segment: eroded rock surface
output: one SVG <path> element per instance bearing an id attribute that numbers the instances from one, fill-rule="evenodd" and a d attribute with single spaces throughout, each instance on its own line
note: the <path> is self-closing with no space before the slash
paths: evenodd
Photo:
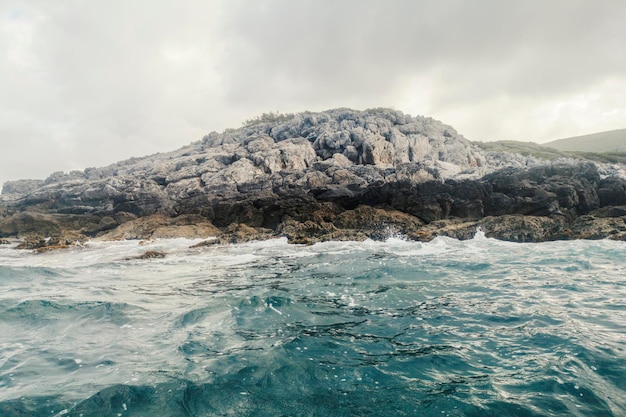
<path id="1" fill-rule="evenodd" d="M 621 223 L 625 213 L 614 207 L 626 206 L 626 184 L 619 168 L 612 169 L 574 160 L 549 162 L 513 154 L 485 152 L 458 134 L 453 128 L 432 119 L 385 109 L 362 111 L 339 109 L 318 113 L 307 113 L 249 124 L 239 129 L 209 134 L 199 141 L 172 152 L 131 159 L 105 167 L 53 174 L 45 180 L 10 182 L 4 185 L 0 210 L 0 237 L 37 236 L 56 239 L 70 231 L 85 238 L 146 239 L 183 236 L 193 238 L 214 236 L 217 243 L 237 242 L 285 235 L 293 243 L 309 243 L 331 239 L 382 239 L 396 233 L 421 241 L 441 234 L 462 238 L 471 237 L 479 225 L 489 235 L 508 240 L 529 241 L 584 237 L 622 238 Z"/>

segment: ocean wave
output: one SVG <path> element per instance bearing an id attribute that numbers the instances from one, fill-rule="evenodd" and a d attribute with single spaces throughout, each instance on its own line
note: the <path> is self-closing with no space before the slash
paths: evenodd
<path id="1" fill-rule="evenodd" d="M 0 319 L 9 322 L 19 322 L 23 323 L 28 322 L 44 326 L 46 322 L 53 321 L 62 321 L 73 322 L 77 320 L 92 321 L 109 321 L 118 325 L 122 325 L 128 322 L 127 311 L 139 308 L 125 303 L 118 303 L 102 301 L 89 301 L 70 303 L 64 303 L 51 300 L 29 300 L 17 302 L 13 302 L 10 300 L 2 300 L 0 303 Z"/>
<path id="2" fill-rule="evenodd" d="M 478 237 L 467 242 L 440 237 L 429 243 L 411 242 L 396 238 L 383 242 L 328 242 L 307 246 L 288 245 L 284 240 L 190 249 L 185 241 L 99 243 L 72 253 L 10 255 L 0 270 L 0 416 L 110 416 L 291 415 L 453 416 L 524 415 L 622 416 L 626 411 L 626 303 L 624 242 L 599 241 L 516 244 Z M 129 255 L 153 248 L 169 252 L 165 258 L 154 260 L 125 260 Z"/>

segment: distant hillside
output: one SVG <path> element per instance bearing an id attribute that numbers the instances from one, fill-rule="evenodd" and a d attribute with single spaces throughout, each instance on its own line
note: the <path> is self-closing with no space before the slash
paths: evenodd
<path id="1" fill-rule="evenodd" d="M 507 152 L 515 154 L 547 160 L 553 160 L 559 158 L 570 157 L 570 155 L 568 154 L 552 148 L 532 142 L 525 142 L 509 140 L 501 140 L 503 141 L 483 142 L 473 142 L 483 150 L 489 152 Z"/>
<path id="2" fill-rule="evenodd" d="M 526 142 L 507 140 L 502 141 L 486 142 L 474 142 L 482 151 L 499 153 L 504 152 L 551 161 L 560 158 L 573 158 L 602 163 L 613 163 L 626 164 L 626 145 L 623 150 L 609 151 L 600 151 L 596 152 L 588 151 L 562 150 L 556 149 L 545 144 L 540 145 L 533 142 Z M 588 135 L 589 138 L 596 135 Z"/>
<path id="3" fill-rule="evenodd" d="M 626 129 L 620 129 L 575 137 L 561 139 L 542 144 L 549 147 L 562 151 L 567 151 L 590 152 L 599 153 L 617 151 L 626 151 Z"/>

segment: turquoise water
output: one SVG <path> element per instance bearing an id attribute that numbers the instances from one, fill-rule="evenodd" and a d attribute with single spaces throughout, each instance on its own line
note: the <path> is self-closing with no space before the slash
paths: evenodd
<path id="1" fill-rule="evenodd" d="M 308 247 L 289 245 L 283 240 L 189 250 L 190 240 L 164 240 L 141 245 L 136 242 L 91 243 L 85 248 L 37 255 L 4 247 L 0 251 L 0 416 L 544 416 L 626 416 L 626 246 L 623 242 L 587 241 L 516 244 L 486 239 L 481 235 L 465 243 L 443 237 L 427 244 L 392 239 L 386 242 L 330 242 Z M 164 259 L 126 260 L 147 250 L 165 250 L 169 255 Z"/>

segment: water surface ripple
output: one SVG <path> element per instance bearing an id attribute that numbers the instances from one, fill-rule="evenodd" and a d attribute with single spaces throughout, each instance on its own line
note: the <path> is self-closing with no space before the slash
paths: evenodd
<path id="1" fill-rule="evenodd" d="M 5 248 L 0 249 L 0 416 L 26 416 L 600 416 L 626 416 L 626 246 L 623 242 L 586 241 L 516 244 L 478 237 L 465 243 L 443 237 L 427 244 L 392 239 L 386 242 L 334 242 L 297 247 L 278 240 L 231 246 L 188 250 L 189 240 L 163 240 L 140 246 L 137 242 L 91 243 L 86 248 L 36 255 Z M 168 251 L 166 259 L 126 260 L 149 249 Z"/>

